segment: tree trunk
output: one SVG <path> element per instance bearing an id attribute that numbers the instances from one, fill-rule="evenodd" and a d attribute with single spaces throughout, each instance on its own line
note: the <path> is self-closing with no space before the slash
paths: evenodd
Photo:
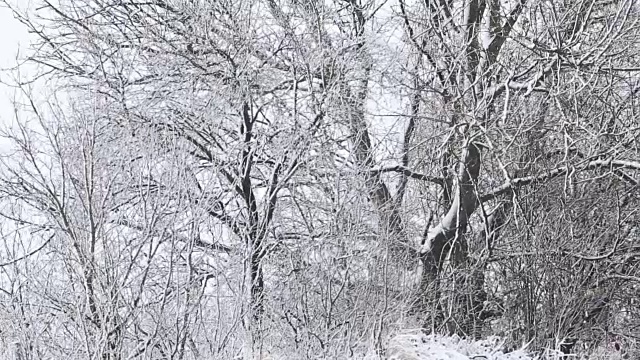
<path id="1" fill-rule="evenodd" d="M 435 329 L 443 318 L 438 305 L 441 286 L 439 276 L 443 269 L 444 262 L 448 260 L 454 267 L 465 262 L 467 255 L 467 247 L 463 235 L 466 230 L 469 218 L 476 209 L 479 203 L 475 188 L 480 168 L 480 150 L 476 144 L 470 142 L 466 145 L 462 160 L 459 165 L 457 181 L 454 185 L 454 195 L 450 208 L 438 225 L 428 231 L 425 241 L 420 251 L 422 263 L 422 273 L 420 286 L 421 306 L 431 308 L 431 323 L 429 328 Z"/>

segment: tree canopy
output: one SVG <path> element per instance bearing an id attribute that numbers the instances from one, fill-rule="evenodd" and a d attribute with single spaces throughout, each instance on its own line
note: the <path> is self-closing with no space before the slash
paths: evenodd
<path id="1" fill-rule="evenodd" d="M 18 79 L 24 101 L 16 103 L 16 120 L 3 134 L 14 145 L 0 160 L 0 239 L 0 323 L 13 324 L 0 337 L 19 359 L 194 359 L 281 356 L 296 358 L 339 358 L 372 352 L 384 357 L 387 336 L 407 327 L 474 338 L 499 333 L 513 348 L 529 342 L 534 350 L 590 351 L 614 342 L 633 355 L 640 335 L 639 138 L 640 7 L 635 0 L 150 0 L 37 0 L 38 5 L 24 11 L 3 0 L 36 38 L 24 61 L 40 70 L 35 77 Z M 40 102 L 29 90 L 35 81 L 52 95 Z"/>

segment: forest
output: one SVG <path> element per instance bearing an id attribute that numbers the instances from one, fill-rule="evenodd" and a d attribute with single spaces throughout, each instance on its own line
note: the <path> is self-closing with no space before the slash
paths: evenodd
<path id="1" fill-rule="evenodd" d="M 33 38 L 14 71 L 14 118 L 2 122 L 0 162 L 0 356 L 9 359 L 387 359 L 390 338 L 408 329 L 473 341 L 498 335 L 506 352 L 523 347 L 541 359 L 604 353 L 640 358 L 640 227 L 640 4 L 635 0 L 40 0 L 26 1 L 0 0 Z"/>

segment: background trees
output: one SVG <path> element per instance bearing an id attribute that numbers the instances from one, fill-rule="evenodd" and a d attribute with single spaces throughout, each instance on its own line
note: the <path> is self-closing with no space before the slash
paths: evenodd
<path id="1" fill-rule="evenodd" d="M 638 334 L 633 321 L 637 306 L 637 172 L 640 168 L 635 115 L 637 60 L 637 6 L 634 1 L 384 1 L 164 1 L 62 0 L 16 16 L 39 37 L 29 58 L 72 99 L 52 100 L 46 111 L 32 104 L 29 123 L 22 119 L 11 134 L 17 152 L 4 162 L 2 190 L 6 198 L 6 269 L 3 313 L 25 325 L 6 337 L 28 353 L 42 357 L 163 358 L 196 358 L 293 354 L 297 357 L 337 357 L 374 349 L 382 353 L 386 334 L 408 324 L 473 337 L 500 332 L 516 343 L 533 340 L 535 347 L 571 349 L 578 339 L 593 347 L 614 338 L 632 347 Z M 74 335 L 65 341 L 42 341 L 64 331 Z M 52 305 L 45 311 L 33 310 L 31 301 Z M 30 263 L 43 270 L 24 275 Z M 15 250 L 28 239 L 37 245 Z"/>

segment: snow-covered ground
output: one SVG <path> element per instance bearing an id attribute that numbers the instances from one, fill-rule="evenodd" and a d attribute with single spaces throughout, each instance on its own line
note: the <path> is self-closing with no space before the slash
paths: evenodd
<path id="1" fill-rule="evenodd" d="M 553 360 L 564 359 L 587 360 L 621 360 L 632 359 L 633 357 L 618 349 L 608 348 L 605 344 L 593 350 L 589 354 L 573 355 L 568 356 L 552 349 L 546 350 L 543 354 L 535 356 L 526 350 L 526 345 L 521 349 L 510 352 L 504 352 L 504 342 L 500 337 L 492 336 L 486 339 L 477 341 L 469 341 L 456 336 L 426 335 L 419 330 L 405 331 L 395 336 L 389 341 L 384 359 L 393 360 Z M 373 355 L 369 360 L 380 359 Z"/>
<path id="2" fill-rule="evenodd" d="M 393 360 L 421 360 L 425 359 L 434 360 L 533 360 L 536 358 L 529 355 L 523 350 L 519 350 L 507 353 L 501 351 L 503 343 L 499 337 L 491 337 L 487 339 L 473 342 L 462 339 L 456 336 L 448 337 L 437 335 L 425 335 L 417 331 L 400 334 L 391 339 L 388 346 L 387 353 L 388 359 Z"/>

